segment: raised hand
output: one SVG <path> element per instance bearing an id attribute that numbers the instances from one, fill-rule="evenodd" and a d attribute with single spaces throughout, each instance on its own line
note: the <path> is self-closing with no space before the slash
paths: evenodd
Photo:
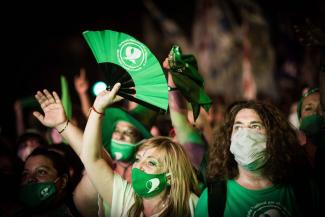
<path id="1" fill-rule="evenodd" d="M 97 111 L 103 113 L 106 108 L 114 103 L 119 101 L 124 98 L 117 95 L 116 95 L 121 85 L 120 83 L 116 83 L 112 89 L 111 91 L 105 90 L 98 94 L 95 100 L 93 105 Z"/>
<path id="2" fill-rule="evenodd" d="M 33 112 L 33 114 L 44 126 L 51 127 L 59 128 L 62 125 L 67 121 L 67 117 L 65 113 L 63 105 L 58 95 L 54 90 L 52 95 L 48 90 L 44 89 L 43 92 L 39 91 L 38 90 L 35 96 L 36 99 L 40 105 L 44 113 L 44 115 L 37 111 Z"/>
<path id="3" fill-rule="evenodd" d="M 74 82 L 75 88 L 79 95 L 80 94 L 86 93 L 89 87 L 89 84 L 87 79 L 86 78 L 86 72 L 84 68 L 81 68 L 80 70 L 80 74 L 75 76 L 74 78 Z"/>

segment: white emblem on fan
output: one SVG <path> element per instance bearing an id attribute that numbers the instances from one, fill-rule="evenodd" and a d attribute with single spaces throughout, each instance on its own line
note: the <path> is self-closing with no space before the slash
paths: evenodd
<path id="1" fill-rule="evenodd" d="M 130 61 L 134 64 L 136 64 L 136 60 L 140 58 L 142 53 L 141 54 L 141 50 L 138 50 L 140 49 L 134 47 L 128 46 L 125 51 L 125 52 L 126 57 L 124 58 Z"/>
<path id="2" fill-rule="evenodd" d="M 144 46 L 140 43 L 134 40 L 129 39 L 124 41 L 119 45 L 119 49 L 117 51 L 117 56 L 120 63 L 127 69 L 136 71 L 141 69 L 147 62 L 147 52 Z"/>

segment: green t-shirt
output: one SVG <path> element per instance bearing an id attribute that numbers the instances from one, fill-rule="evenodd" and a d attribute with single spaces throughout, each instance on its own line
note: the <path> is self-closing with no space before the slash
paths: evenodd
<path id="1" fill-rule="evenodd" d="M 226 206 L 224 212 L 224 217 L 249 217 L 270 216 L 283 217 L 294 216 L 298 216 L 297 209 L 294 204 L 295 203 L 294 194 L 292 188 L 281 186 L 272 186 L 264 189 L 258 190 L 250 190 L 243 187 L 233 180 L 227 180 L 227 187 Z M 195 212 L 195 217 L 208 217 L 208 192 L 206 188 L 202 193 L 198 202 Z"/>

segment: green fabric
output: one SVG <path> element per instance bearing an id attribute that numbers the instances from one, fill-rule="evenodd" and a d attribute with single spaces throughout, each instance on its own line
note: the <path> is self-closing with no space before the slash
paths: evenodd
<path id="1" fill-rule="evenodd" d="M 157 195 L 163 191 L 167 186 L 167 180 L 166 173 L 153 174 L 149 174 L 137 168 L 133 168 L 132 171 L 132 181 L 131 183 L 134 190 L 136 194 L 140 197 L 147 198 L 151 198 Z"/>
<path id="2" fill-rule="evenodd" d="M 227 217 L 252 216 L 299 216 L 297 212 L 297 207 L 295 207 L 295 200 L 293 191 L 291 188 L 276 186 L 267 187 L 267 188 L 259 190 L 250 190 L 243 187 L 233 180 L 228 180 L 227 185 L 227 192 L 226 207 L 224 212 L 224 216 Z"/>
<path id="3" fill-rule="evenodd" d="M 116 108 L 112 107 L 105 110 L 105 113 L 102 126 L 103 144 L 105 149 L 110 153 L 110 149 L 112 134 L 118 121 L 125 121 L 131 124 L 141 133 L 144 138 L 150 138 L 151 136 L 150 132 L 146 129 L 144 125 L 125 111 L 119 108 Z"/>
<path id="4" fill-rule="evenodd" d="M 134 144 L 122 141 L 118 141 L 113 139 L 111 141 L 110 149 L 111 157 L 116 160 L 121 161 L 130 162 L 134 157 L 134 155 L 137 149 L 137 144 Z"/>
<path id="5" fill-rule="evenodd" d="M 22 108 L 30 108 L 39 107 L 39 103 L 37 101 L 34 96 L 28 96 L 30 97 L 26 97 L 19 100 L 20 104 Z"/>
<path id="6" fill-rule="evenodd" d="M 61 75 L 60 77 L 61 81 L 61 92 L 62 96 L 61 97 L 63 106 L 66 114 L 69 120 L 70 119 L 72 118 L 72 104 L 70 95 L 68 85 L 67 78 L 66 80 L 65 76 Z"/>
<path id="7" fill-rule="evenodd" d="M 104 30 L 102 31 L 86 31 L 82 33 L 84 37 L 91 49 L 98 63 L 113 63 L 123 68 L 131 77 L 135 85 L 136 94 L 134 95 L 130 94 L 122 95 L 121 94 L 123 88 L 127 89 L 130 88 L 128 83 L 121 82 L 121 87 L 118 94 L 129 100 L 132 100 L 139 103 L 140 100 L 155 106 L 167 112 L 168 104 L 168 87 L 166 78 L 159 62 L 152 52 L 142 43 L 134 38 L 126 34 L 109 30 Z M 107 68 L 107 73 L 114 73 Z M 107 86 L 113 86 L 113 84 Z"/>
<path id="8" fill-rule="evenodd" d="M 204 89 L 204 82 L 202 77 L 199 73 L 197 63 L 195 57 L 192 55 L 183 55 L 179 46 L 174 45 L 171 50 L 168 57 L 169 64 L 172 74 L 173 80 L 176 86 L 181 92 L 184 97 L 190 102 L 192 107 L 194 120 L 196 120 L 199 115 L 201 105 L 207 112 L 212 104 L 210 97 L 206 93 Z"/>
<path id="9" fill-rule="evenodd" d="M 42 183 L 32 183 L 26 184 L 21 186 L 19 194 L 21 202 L 27 207 L 31 209 L 37 209 L 41 210 L 46 208 L 51 205 L 51 204 L 55 198 L 56 192 L 56 187 L 54 182 L 44 182 Z"/>
<path id="10" fill-rule="evenodd" d="M 203 192 L 201 194 L 195 209 L 195 212 L 194 217 L 207 217 L 209 216 L 208 209 L 208 190 L 206 187 Z"/>
<path id="11" fill-rule="evenodd" d="M 320 135 L 324 133 L 325 122 L 325 118 L 322 116 L 317 114 L 313 114 L 305 117 L 301 120 L 300 129 L 301 130 L 308 136 L 312 136 L 317 135 L 322 136 Z"/>

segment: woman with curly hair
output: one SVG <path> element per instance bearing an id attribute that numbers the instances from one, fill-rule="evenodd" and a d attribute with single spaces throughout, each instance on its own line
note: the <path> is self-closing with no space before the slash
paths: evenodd
<path id="1" fill-rule="evenodd" d="M 299 144 L 294 130 L 280 111 L 272 105 L 264 102 L 250 101 L 242 101 L 232 104 L 227 110 L 223 127 L 219 128 L 214 145 L 209 152 L 209 160 L 207 172 L 208 188 L 202 193 L 194 216 L 230 216 L 234 217 L 243 216 L 302 216 L 310 214 L 317 209 L 317 199 L 313 200 L 316 192 L 312 190 L 313 184 L 309 184 L 311 180 L 309 165 L 302 148 Z"/>

